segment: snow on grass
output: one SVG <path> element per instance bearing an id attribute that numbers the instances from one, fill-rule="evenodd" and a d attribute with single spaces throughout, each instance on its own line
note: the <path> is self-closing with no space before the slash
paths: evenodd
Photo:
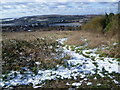
<path id="1" fill-rule="evenodd" d="M 82 83 L 78 82 L 80 83 L 72 83 L 72 86 L 78 86 L 76 87 L 81 86 Z"/>
<path id="2" fill-rule="evenodd" d="M 114 79 L 115 80 L 113 80 L 115 84 L 119 84 L 120 82 L 119 82 Z"/>
<path id="3" fill-rule="evenodd" d="M 23 85 L 27 85 L 32 84 L 34 88 L 38 88 L 43 86 L 47 80 L 67 79 L 72 79 L 76 80 L 79 75 L 79 78 L 84 79 L 79 82 L 71 83 L 73 84 L 66 83 L 66 85 L 70 85 L 78 87 L 79 86 L 81 86 L 83 81 L 87 81 L 87 80 L 86 76 L 89 75 L 95 74 L 96 72 L 96 70 L 98 70 L 97 73 L 98 74 L 102 77 L 104 77 L 104 75 L 100 72 L 106 73 L 104 72 L 110 73 L 114 72 L 116 73 L 120 73 L 118 69 L 118 63 L 116 59 L 105 57 L 104 56 L 102 61 L 100 57 L 99 58 L 99 54 L 94 53 L 98 50 L 98 48 L 92 49 L 79 49 L 86 46 L 88 44 L 85 44 L 85 46 L 77 46 L 79 47 L 72 46 L 72 47 L 68 45 L 64 45 L 64 41 L 68 40 L 66 39 L 68 38 L 62 38 L 64 39 L 59 39 L 57 40 L 60 45 L 58 45 L 58 52 L 60 48 L 60 50 L 63 50 L 63 56 L 66 55 L 70 56 L 71 58 L 68 60 L 66 60 L 66 65 L 61 66 L 57 65 L 56 68 L 56 69 L 38 70 L 37 74 L 34 74 L 34 72 L 31 72 L 29 69 L 25 68 L 26 72 L 22 73 L 22 74 L 18 71 L 12 71 L 5 77 L 5 75 L 3 75 L 3 77 L 7 79 L 2 79 L 4 80 L 0 81 L 0 87 L 4 87 L 7 88 L 12 86 Z M 82 54 L 78 52 L 77 54 L 76 50 L 78 49 L 82 52 Z M 92 85 L 92 82 L 87 82 L 87 85 Z M 40 65 L 40 63 L 38 62 L 34 62 L 38 65 Z M 119 83 L 118 81 L 114 80 L 115 83 Z M 97 84 L 97 86 L 100 86 L 100 84 Z M 98 78 L 94 77 L 95 80 Z"/>
<path id="4" fill-rule="evenodd" d="M 66 85 L 70 85 L 72 84 L 69 84 L 67 81 Z"/>
<path id="5" fill-rule="evenodd" d="M 92 85 L 92 82 L 88 82 L 87 85 Z"/>
<path id="6" fill-rule="evenodd" d="M 114 46 L 118 44 L 119 43 L 114 42 L 116 43 L 113 43 Z"/>
<path id="7" fill-rule="evenodd" d="M 98 82 L 97 86 L 101 86 L 100 82 L 99 84 Z"/>
<path id="8" fill-rule="evenodd" d="M 57 40 L 59 44 L 64 44 L 64 41 L 67 41 L 68 38 L 64 38 L 56 40 L 56 42 Z"/>
<path id="9" fill-rule="evenodd" d="M 81 82 L 75 82 L 71 84 L 69 84 L 67 81 L 66 85 L 70 85 L 74 86 L 78 87 L 81 86 L 84 80 L 79 81 Z"/>

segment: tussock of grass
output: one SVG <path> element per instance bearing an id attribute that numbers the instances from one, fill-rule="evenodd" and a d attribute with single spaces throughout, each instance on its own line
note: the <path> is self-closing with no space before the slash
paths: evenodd
<path id="1" fill-rule="evenodd" d="M 108 55 L 112 57 L 120 58 L 120 44 L 116 45 L 111 47 L 109 52 Z"/>

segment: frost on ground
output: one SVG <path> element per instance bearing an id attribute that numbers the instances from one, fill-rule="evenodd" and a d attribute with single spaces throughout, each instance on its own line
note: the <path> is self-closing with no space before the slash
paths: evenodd
<path id="1" fill-rule="evenodd" d="M 8 88 L 10 87 L 24 85 L 32 85 L 32 87 L 37 88 L 42 87 L 47 83 L 45 82 L 49 80 L 66 79 L 70 79 L 77 80 L 77 78 L 84 79 L 78 82 L 71 83 L 67 82 L 66 85 L 70 85 L 78 87 L 82 85 L 83 81 L 86 81 L 86 85 L 91 86 L 92 84 L 92 82 L 87 82 L 88 78 L 90 78 L 87 76 L 91 76 L 97 74 L 101 77 L 103 77 L 107 74 L 113 73 L 120 74 L 119 69 L 118 71 L 119 62 L 114 58 L 104 57 L 100 57 L 100 55 L 95 53 L 100 48 L 90 49 L 84 48 L 88 44 L 86 44 L 82 46 L 77 46 L 79 47 L 74 46 L 64 45 L 64 41 L 68 40 L 66 39 L 68 38 L 65 38 L 57 40 L 60 45 L 58 45 L 58 51 L 61 50 L 63 50 L 63 55 L 67 55 L 71 57 L 69 60 L 63 60 L 66 62 L 65 64 L 60 66 L 58 64 L 55 68 L 51 69 L 38 70 L 38 71 L 36 74 L 28 69 L 29 68 L 23 68 L 24 70 L 24 72 L 18 71 L 11 71 L 9 74 L 1 76 L 4 78 L 0 81 L 0 87 Z M 119 85 L 120 83 L 118 80 L 114 79 L 114 77 L 111 75 L 108 76 L 111 78 L 113 78 L 113 81 L 114 83 Z M 99 86 L 102 84 L 98 83 L 97 86 Z M 94 81 L 95 80 L 98 78 L 94 77 Z M 41 63 L 37 62 L 35 63 L 41 65 L 39 64 Z M 85 41 L 87 41 L 86 38 Z M 83 48 L 85 49 L 82 49 Z"/>

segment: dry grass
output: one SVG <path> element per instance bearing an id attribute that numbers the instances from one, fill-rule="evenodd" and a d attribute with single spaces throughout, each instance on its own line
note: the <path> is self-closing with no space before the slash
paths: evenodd
<path id="1" fill-rule="evenodd" d="M 7 33 L 3 33 L 3 39 L 2 56 L 3 56 L 2 59 L 6 62 L 3 67 L 4 67 L 4 70 L 12 70 L 10 69 L 19 70 L 21 66 L 22 67 L 28 66 L 26 67 L 34 66 L 33 63 L 37 61 L 39 61 L 41 63 L 40 68 L 52 68 L 56 66 L 57 64 L 60 65 L 65 63 L 61 61 L 63 60 L 57 60 L 53 57 L 59 57 L 61 52 L 57 52 L 55 51 L 57 43 L 58 42 L 55 42 L 56 39 L 66 37 L 68 36 L 70 32 L 57 32 L 49 31 L 51 32 L 46 31 L 48 32 L 23 32 Z M 49 47 L 52 46 L 52 48 Z M 46 39 L 41 39 L 44 38 Z M 43 38 L 40 38 L 41 37 Z"/>
<path id="2" fill-rule="evenodd" d="M 89 42 L 88 47 L 92 48 L 102 45 L 108 45 L 107 39 L 106 38 L 103 34 L 99 33 L 89 32 L 85 33 L 87 32 L 85 30 L 82 35 L 84 35 L 84 38 L 87 38 Z"/>
<path id="3" fill-rule="evenodd" d="M 82 41 L 81 38 L 84 38 L 88 40 L 88 47 L 91 48 L 97 47 L 101 45 L 107 45 L 111 46 L 111 43 L 116 41 L 116 39 L 107 39 L 103 34 L 90 32 L 86 31 L 46 31 L 42 32 L 14 32 L 3 33 L 3 42 L 7 42 L 9 40 L 13 39 L 18 40 L 18 43 L 21 43 L 17 45 L 18 49 L 22 49 L 24 51 L 22 51 L 24 55 L 22 56 L 30 56 L 31 54 L 33 55 L 31 59 L 33 60 L 31 61 L 38 61 L 42 63 L 43 64 L 41 68 L 46 67 L 53 67 L 58 64 L 59 65 L 63 63 L 63 62 L 53 59 L 54 56 L 49 55 L 53 52 L 52 50 L 54 49 L 49 50 L 49 49 L 42 50 L 48 46 L 45 44 L 51 45 L 52 42 L 53 44 L 55 40 L 61 38 L 68 37 L 68 39 L 65 43 L 69 45 L 81 45 L 85 43 L 87 41 Z M 6 43 L 6 47 L 4 44 L 4 46 L 6 49 L 3 48 L 3 50 L 6 50 L 5 53 L 8 52 L 7 56 L 10 60 L 10 58 L 14 60 L 15 57 L 16 59 L 19 55 L 20 54 L 16 54 L 17 49 L 14 49 L 15 45 L 7 44 Z M 107 52 L 108 55 L 113 55 L 113 57 L 118 57 L 119 55 L 119 47 L 111 47 Z M 41 44 L 42 43 L 40 40 L 40 45 L 39 47 L 34 46 L 30 47 L 27 45 L 32 44 L 33 41 L 36 46 L 37 44 L 37 42 L 35 42 L 37 38 L 41 38 L 39 37 L 46 38 L 44 43 L 43 43 L 44 45 Z M 106 53 L 106 51 L 103 51 L 103 53 Z M 16 55 L 14 57 L 10 55 Z M 23 42 L 23 43 L 21 42 L 22 40 Z M 15 67 L 15 65 L 12 66 Z M 27 41 L 29 42 L 24 42 Z M 58 52 L 57 54 L 59 55 Z M 21 65 L 23 65 L 22 63 Z M 11 51 L 11 54 L 10 53 Z M 48 63 L 50 64 L 47 64 Z"/>
<path id="4" fill-rule="evenodd" d="M 82 26 L 82 30 L 84 30 L 95 31 L 96 32 L 97 31 L 101 32 L 102 31 L 105 18 L 104 16 L 100 16 L 96 17 L 91 20 L 87 23 Z"/>
<path id="5" fill-rule="evenodd" d="M 30 41 L 31 40 L 35 40 L 37 38 L 41 38 L 39 37 L 45 38 L 49 38 L 47 39 L 52 38 L 54 41 L 54 39 L 66 37 L 71 33 L 73 32 L 69 31 L 45 31 L 41 32 L 38 31 L 34 32 L 6 32 L 2 33 L 2 37 L 3 41 L 6 40 L 12 39 L 25 40 Z"/>
<path id="6" fill-rule="evenodd" d="M 84 44 L 84 40 L 83 42 L 81 39 L 82 36 L 83 38 L 82 31 L 74 31 L 71 35 L 70 37 L 69 35 L 68 42 L 67 40 L 66 44 L 73 45 L 80 45 Z"/>
<path id="7" fill-rule="evenodd" d="M 58 62 L 55 60 L 52 58 L 55 57 L 57 53 L 58 56 L 60 54 L 55 51 L 55 50 L 57 43 L 52 41 L 52 40 L 48 42 L 49 41 L 39 39 L 29 42 L 22 40 L 15 40 L 5 41 L 3 42 L 2 53 L 2 58 L 4 62 L 5 60 L 5 64 L 3 65 L 3 69 L 6 70 L 19 70 L 21 66 L 22 67 L 33 67 L 35 62 L 38 61 L 42 63 L 43 65 L 40 66 L 44 66 L 40 68 L 43 68 L 45 65 L 46 67 L 50 67 L 52 66 L 56 63 L 60 64 L 59 63 L 61 62 Z M 53 48 L 48 48 L 51 46 L 53 46 Z M 52 59 L 53 59 L 51 62 L 49 61 Z M 49 66 L 47 64 L 45 63 L 49 63 Z M 52 52 L 53 54 L 53 55 L 51 54 Z"/>
<path id="8" fill-rule="evenodd" d="M 95 32 L 97 33 L 85 31 L 74 31 L 66 43 L 72 45 L 81 45 L 86 41 L 81 41 L 81 38 L 83 38 L 87 39 L 88 43 L 89 41 L 88 47 L 92 48 L 102 45 L 109 45 L 114 42 L 116 42 L 116 39 L 112 38 L 114 39 L 108 39 L 101 33 L 99 33 Z"/>
<path id="9" fill-rule="evenodd" d="M 37 68 L 35 67 L 38 67 L 34 64 L 37 60 L 38 61 L 41 63 L 39 69 L 54 68 L 55 68 L 56 65 L 64 65 L 64 61 L 61 59 L 62 60 L 57 60 L 52 57 L 55 57 L 49 54 L 54 53 L 56 53 L 59 57 L 59 55 L 58 51 L 57 53 L 53 51 L 55 49 L 50 49 L 47 47 L 51 46 L 51 43 L 54 43 L 55 40 L 59 38 L 69 37 L 68 38 L 68 42 L 67 40 L 66 44 L 75 45 L 80 45 L 84 43 L 86 41 L 81 41 L 81 38 L 83 38 L 87 39 L 89 43 L 88 47 L 93 48 L 105 44 L 103 45 L 108 45 L 112 42 L 116 40 L 117 39 L 111 39 L 113 40 L 108 39 L 103 35 L 99 33 L 95 33 L 86 31 L 47 31 L 43 32 L 15 32 L 3 33 L 3 41 L 6 42 L 8 41 L 6 40 L 13 39 L 18 40 L 18 44 L 6 44 L 5 48 L 2 49 L 6 51 L 4 52 L 8 54 L 4 56 L 8 56 L 9 57 L 4 59 L 9 60 L 11 61 L 9 63 L 4 66 L 3 65 L 4 72 L 5 72 L 10 69 L 20 70 L 18 69 L 21 67 L 23 67 L 28 66 L 31 70 L 36 72 Z M 91 86 L 85 85 L 88 83 L 84 81 L 82 85 L 78 88 L 98 88 L 98 86 L 96 86 L 96 83 L 99 83 L 104 84 L 100 87 L 102 88 L 111 88 L 111 86 L 116 87 L 114 88 L 118 87 L 112 82 L 111 82 L 112 80 L 107 77 L 101 78 L 96 80 L 92 79 L 94 78 L 94 76 L 90 78 L 86 81 L 93 82 L 93 85 Z M 70 80 L 65 79 L 63 80 L 58 79 L 56 80 L 46 81 L 46 84 L 42 87 L 45 88 L 71 88 L 75 87 L 71 85 L 67 87 L 66 83 L 69 82 L 70 84 L 81 81 L 83 79 L 77 78 L 77 80 L 70 79 Z M 35 43 L 34 39 L 35 40 L 40 37 L 46 38 L 47 41 L 43 43 L 42 42 L 42 41 L 36 41 Z M 20 56 L 26 56 L 26 59 L 31 61 L 27 61 L 23 59 L 20 61 L 22 59 L 16 59 Z M 115 49 L 114 53 L 111 54 L 116 54 L 116 50 Z M 118 47 L 116 47 L 117 51 L 119 51 Z M 71 58 L 69 57 L 64 57 L 63 59 L 67 58 Z M 18 52 L 22 52 L 23 53 L 22 55 Z M 30 41 L 32 43 L 26 42 L 26 41 Z M 19 48 L 14 49 L 16 46 Z M 11 60 L 15 60 L 17 61 L 12 61 Z M 23 44 L 21 41 L 23 40 Z M 31 86 L 27 86 L 30 87 L 31 89 Z M 110 50 L 114 51 L 112 49 Z M 22 87 L 23 89 L 25 88 L 23 87 Z M 14 45 L 15 47 L 13 47 Z M 25 87 L 27 87 L 26 85 Z M 36 46 L 37 45 L 39 46 Z M 109 51 L 108 52 L 109 54 Z M 19 61 L 21 62 L 18 62 Z"/>
<path id="10" fill-rule="evenodd" d="M 73 45 L 81 45 L 85 42 L 80 40 L 82 39 L 80 38 L 84 38 L 88 40 L 89 42 L 89 43 L 88 47 L 93 48 L 104 44 L 105 45 L 110 45 L 112 43 L 117 41 L 117 40 L 113 38 L 111 40 L 109 37 L 109 39 L 105 37 L 102 33 L 96 32 L 97 33 L 93 32 L 92 32 L 81 30 L 83 31 L 51 31 L 35 32 L 6 32 L 2 34 L 2 38 L 4 42 L 5 41 L 11 39 L 25 40 L 30 41 L 35 40 L 37 38 L 44 37 L 42 38 L 47 38 L 48 40 L 49 41 L 52 37 L 53 42 L 54 41 L 59 38 L 69 37 L 68 38 L 68 42 L 67 40 L 66 44 Z"/>

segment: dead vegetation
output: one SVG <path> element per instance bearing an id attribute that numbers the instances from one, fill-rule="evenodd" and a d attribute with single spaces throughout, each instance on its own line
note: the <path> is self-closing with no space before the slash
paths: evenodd
<path id="1" fill-rule="evenodd" d="M 22 40 L 31 41 L 35 40 L 36 38 L 40 38 L 40 37 L 44 38 L 49 41 L 51 38 L 54 42 L 57 39 L 66 37 L 68 38 L 68 42 L 67 40 L 66 44 L 73 45 L 80 45 L 84 44 L 85 41 L 80 40 L 83 38 L 87 39 L 88 43 L 89 41 L 88 47 L 92 48 L 103 45 L 108 45 L 110 46 L 113 42 L 117 42 L 119 40 L 117 40 L 115 36 L 115 38 L 113 37 L 112 39 L 108 38 L 104 35 L 103 34 L 98 32 L 88 31 L 80 30 L 82 31 L 53 31 L 37 32 L 16 32 L 12 33 L 12 32 L 3 33 L 2 35 L 3 41 L 9 40 L 12 39 Z"/>
<path id="2" fill-rule="evenodd" d="M 117 47 L 113 46 L 112 48 L 111 45 L 112 47 L 112 45 L 114 42 L 118 42 L 118 38 L 117 40 L 115 36 L 115 39 L 113 36 L 111 39 L 106 37 L 106 36 L 101 33 L 97 32 L 89 31 L 82 30 L 80 31 L 52 31 L 36 32 L 10 32 L 4 33 L 2 34 L 3 42 L 13 39 L 18 40 L 24 40 L 28 42 L 31 42 L 37 39 L 38 38 L 45 38 L 46 40 L 46 42 L 50 43 L 56 40 L 57 39 L 67 37 L 68 39 L 66 43 L 65 41 L 65 44 L 72 45 L 77 45 L 75 46 L 82 45 L 86 42 L 88 42 L 88 46 L 89 48 L 93 48 L 98 47 L 103 45 L 108 46 L 109 46 L 111 47 L 109 50 L 107 50 L 107 54 L 114 57 L 119 57 L 119 46 L 115 46 Z M 86 39 L 86 41 L 85 41 L 81 39 Z M 36 50 L 35 48 L 34 51 Z M 104 53 L 106 53 L 105 51 Z M 40 53 L 39 54 L 40 56 Z"/>
<path id="3" fill-rule="evenodd" d="M 3 70 L 7 71 L 12 70 L 20 70 L 21 67 L 26 67 L 30 68 L 35 66 L 35 62 L 41 62 L 43 64 L 41 68 L 46 68 L 52 66 L 57 62 L 54 58 L 56 56 L 60 54 L 55 51 L 55 50 L 57 43 L 51 40 L 49 40 L 49 42 L 46 40 L 42 38 L 41 39 L 37 38 L 39 39 L 30 42 L 23 40 L 19 40 L 11 39 L 13 40 L 3 41 L 2 44 L 3 44 L 2 49 L 2 58 L 4 62 L 5 62 L 3 66 Z M 49 62 L 49 66 L 47 65 L 45 65 L 47 61 L 48 64 Z M 61 63 L 59 62 L 59 60 L 57 64 Z M 52 47 L 52 48 L 49 47 L 53 46 Z"/>

